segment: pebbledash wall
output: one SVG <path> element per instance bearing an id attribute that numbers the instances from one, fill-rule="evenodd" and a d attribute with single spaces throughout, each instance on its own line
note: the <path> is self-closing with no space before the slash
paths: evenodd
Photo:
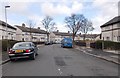
<path id="1" fill-rule="evenodd" d="M 22 27 L 22 26 L 21 27 L 20 26 L 16 26 L 17 29 L 16 34 L 17 35 L 16 38 L 18 41 L 35 41 L 36 42 L 36 41 L 41 41 L 43 42 L 46 41 L 47 36 L 44 30 L 41 30 L 44 31 L 44 32 L 38 32 L 37 33 L 33 31 L 31 32 L 31 35 L 30 35 L 30 32 L 26 31 L 29 30 L 28 27 Z M 31 28 L 37 30 L 37 31 L 41 31 L 40 29 L 37 29 L 37 28 Z M 27 29 L 23 31 L 23 29 Z M 31 39 L 31 35 L 32 35 L 32 39 Z M 22 27 L 22 29 L 20 29 Z M 20 28 L 19 27 L 20 27 Z"/>
<path id="2" fill-rule="evenodd" d="M 116 23 L 116 24 L 109 25 L 104 27 L 101 27 L 102 35 L 102 40 L 112 41 L 116 42 L 120 42 L 120 23 Z"/>
<path id="3" fill-rule="evenodd" d="M 6 23 L 2 21 L 0 21 L 0 40 L 5 39 L 6 39 L 16 40 L 16 28 L 8 24 L 7 25 L 7 32 L 6 31 Z M 7 34 L 6 36 L 6 32 Z"/>

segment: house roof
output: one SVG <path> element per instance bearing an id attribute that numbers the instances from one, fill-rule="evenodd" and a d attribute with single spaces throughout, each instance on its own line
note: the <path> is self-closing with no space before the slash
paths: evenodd
<path id="1" fill-rule="evenodd" d="M 5 26 L 6 26 L 6 22 L 0 20 L 0 25 Z M 7 27 L 12 29 L 16 30 L 16 28 L 8 24 L 7 23 Z"/>
<path id="2" fill-rule="evenodd" d="M 119 22 L 120 22 L 120 16 L 116 16 L 118 17 L 115 17 L 101 26 L 99 27 L 105 27 L 109 25 L 115 24 Z"/>
<path id="3" fill-rule="evenodd" d="M 24 32 L 30 32 L 30 29 L 32 33 L 35 33 L 46 34 L 46 31 L 40 29 L 32 28 L 31 29 L 27 27 L 19 26 L 16 25 L 16 27 L 17 27 Z"/>
<path id="4" fill-rule="evenodd" d="M 97 38 L 95 37 L 100 36 L 100 34 L 86 34 L 86 38 Z M 80 34 L 82 35 L 79 34 L 80 38 L 81 37 L 84 37 L 84 34 Z"/>
<path id="5" fill-rule="evenodd" d="M 72 36 L 72 33 L 68 33 L 62 32 L 52 32 L 56 35 L 67 36 Z"/>

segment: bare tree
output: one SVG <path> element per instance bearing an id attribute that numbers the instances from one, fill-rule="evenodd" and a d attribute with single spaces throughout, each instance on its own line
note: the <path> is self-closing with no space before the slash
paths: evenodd
<path id="1" fill-rule="evenodd" d="M 83 24 L 84 20 L 85 19 L 83 15 L 77 14 L 72 14 L 72 15 L 65 18 L 65 22 L 67 27 L 71 30 L 72 34 L 73 42 L 74 44 L 74 39 L 77 33 L 80 29 L 80 28 Z"/>
<path id="2" fill-rule="evenodd" d="M 78 32 L 82 31 L 83 32 L 84 30 L 85 34 L 89 29 L 89 26 L 92 26 L 92 23 L 87 20 L 84 16 L 85 15 L 79 14 L 72 14 L 72 15 L 65 18 L 65 21 L 66 25 L 71 31 L 73 35 L 72 34 L 73 42 L 74 45 L 74 39 L 77 33 Z"/>
<path id="3" fill-rule="evenodd" d="M 46 31 L 47 37 L 47 41 L 49 41 L 49 35 L 50 29 L 54 27 L 55 23 L 54 21 L 53 23 L 53 18 L 49 16 L 47 16 L 42 20 L 42 24 L 45 28 L 47 32 Z"/>
<path id="4" fill-rule="evenodd" d="M 32 27 L 33 29 L 36 24 L 33 20 L 28 20 L 27 25 L 28 23 L 30 35 L 30 38 L 31 36 L 30 40 L 31 42 L 33 38 L 32 33 Z"/>
<path id="5" fill-rule="evenodd" d="M 84 35 L 83 38 L 84 36 L 83 40 L 85 41 L 86 35 L 89 31 L 93 31 L 94 29 L 92 25 L 92 22 L 85 18 L 83 24 L 80 29 L 81 32 L 85 34 Z"/>

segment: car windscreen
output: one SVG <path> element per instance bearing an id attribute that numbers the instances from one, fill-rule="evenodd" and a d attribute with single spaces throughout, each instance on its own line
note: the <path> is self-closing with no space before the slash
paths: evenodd
<path id="1" fill-rule="evenodd" d="M 30 47 L 32 45 L 29 43 L 16 43 L 13 47 L 14 49 L 19 48 L 24 48 L 22 47 L 26 48 L 24 47 Z"/>
<path id="2" fill-rule="evenodd" d="M 65 39 L 64 42 L 72 43 L 72 40 L 70 39 Z"/>

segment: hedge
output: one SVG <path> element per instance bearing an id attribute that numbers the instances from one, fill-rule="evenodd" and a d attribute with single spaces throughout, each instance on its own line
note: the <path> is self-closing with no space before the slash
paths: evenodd
<path id="1" fill-rule="evenodd" d="M 2 41 L 2 51 L 7 51 L 7 45 L 9 49 L 16 43 L 21 41 L 9 40 L 5 40 L 7 39 L 3 40 Z"/>
<path id="2" fill-rule="evenodd" d="M 1 40 L 2 44 L 2 52 L 5 51 L 7 51 L 7 45 L 9 49 L 12 48 L 13 45 L 18 42 L 22 42 L 20 41 L 12 40 L 8 40 L 4 39 L 6 40 Z M 36 45 L 40 44 L 44 44 L 44 42 L 32 42 L 36 44 Z M 8 46 L 7 44 L 8 42 Z"/>
<path id="3" fill-rule="evenodd" d="M 104 49 L 119 50 L 120 50 L 120 42 L 105 41 L 100 40 L 98 41 L 97 41 L 93 43 L 90 44 L 90 46 L 91 48 L 102 49 L 102 43 L 104 45 Z"/>
<path id="4" fill-rule="evenodd" d="M 81 40 L 77 40 L 76 42 L 75 40 L 75 44 L 79 46 L 86 46 L 86 42 Z"/>

